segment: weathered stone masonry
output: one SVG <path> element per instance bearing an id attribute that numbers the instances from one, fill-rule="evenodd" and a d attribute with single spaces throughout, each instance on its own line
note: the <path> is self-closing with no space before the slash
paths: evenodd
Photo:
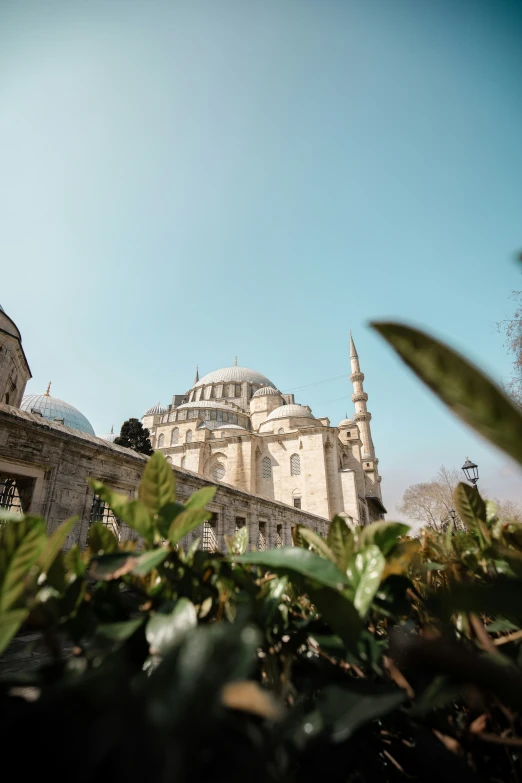
<path id="1" fill-rule="evenodd" d="M 49 533 L 66 519 L 77 514 L 81 517 L 67 544 L 85 545 L 94 493 L 87 483 L 89 478 L 98 479 L 114 489 L 131 497 L 136 496 L 137 486 L 147 461 L 147 457 L 88 434 L 72 430 L 62 425 L 4 404 L 0 404 L 0 473 L 17 479 L 24 490 L 24 511 L 41 515 L 47 520 Z M 283 544 L 291 545 L 291 527 L 296 524 L 302 524 L 324 535 L 329 523 L 323 518 L 221 483 L 217 483 L 179 467 L 173 467 L 177 485 L 178 498 L 183 501 L 199 488 L 210 484 L 218 487 L 216 496 L 208 508 L 216 514 L 214 518 L 218 549 L 224 550 L 224 534 L 233 535 L 238 524 L 246 524 L 249 530 L 250 548 L 257 547 L 260 524 L 265 534 L 267 548 L 276 546 L 279 531 Z M 188 536 L 185 544 L 202 535 L 200 528 Z M 122 538 L 131 537 L 133 532 L 123 529 Z"/>

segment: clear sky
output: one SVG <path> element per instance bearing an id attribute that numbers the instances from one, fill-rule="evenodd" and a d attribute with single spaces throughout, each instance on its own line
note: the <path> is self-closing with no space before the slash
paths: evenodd
<path id="1" fill-rule="evenodd" d="M 389 519 L 407 484 L 431 478 L 440 466 L 459 467 L 467 455 L 479 463 L 483 484 L 493 494 L 521 498 L 519 471 L 450 415 L 415 379 L 368 326 L 370 319 L 393 318 L 423 326 L 473 357 L 499 380 L 508 376 L 510 362 L 494 324 L 511 313 L 510 291 L 522 287 L 514 255 L 522 245 L 522 2 L 503 0 L 161 0 L 11 1 L 0 2 L 0 302 L 20 327 L 33 374 L 27 391 L 43 392 L 52 379 L 52 393 L 81 409 L 99 434 L 191 387 L 197 362 L 202 373 L 238 362 L 265 374 L 284 391 L 332 378 L 336 380 L 295 391 L 297 400 L 336 423 L 352 410 L 349 374 L 349 328 L 353 330 L 365 377 Z"/>

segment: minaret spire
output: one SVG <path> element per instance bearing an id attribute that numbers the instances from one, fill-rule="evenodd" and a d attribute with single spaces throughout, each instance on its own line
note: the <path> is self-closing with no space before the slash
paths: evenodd
<path id="1" fill-rule="evenodd" d="M 194 385 L 196 385 L 199 381 L 199 367 L 200 366 L 196 365 L 196 371 L 194 381 Z"/>
<path id="2" fill-rule="evenodd" d="M 367 405 L 368 395 L 364 392 L 363 383 L 365 377 L 360 368 L 359 359 L 351 331 L 350 332 L 350 354 L 351 372 L 350 379 L 353 385 L 354 392 L 352 396 L 352 400 L 355 406 L 355 412 L 354 421 L 358 423 L 363 449 L 363 454 L 375 459 L 375 451 L 371 435 L 370 423 L 371 419 L 371 414 L 367 409 Z"/>

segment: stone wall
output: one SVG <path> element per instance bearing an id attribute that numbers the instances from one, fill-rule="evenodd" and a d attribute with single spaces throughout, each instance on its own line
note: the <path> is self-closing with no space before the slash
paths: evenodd
<path id="1" fill-rule="evenodd" d="M 31 491 L 25 494 L 25 511 L 45 516 L 50 533 L 66 518 L 79 514 L 80 520 L 68 542 L 69 546 L 76 542 L 85 545 L 93 500 L 93 493 L 88 484 L 88 478 L 95 478 L 130 497 L 135 495 L 147 458 L 132 451 L 87 434 L 69 429 L 62 425 L 0 403 L 0 478 L 13 477 L 31 485 Z M 213 522 L 219 549 L 224 549 L 224 536 L 234 534 L 237 525 L 244 522 L 250 530 L 250 547 L 256 547 L 259 542 L 259 525 L 264 526 L 267 546 L 276 546 L 278 531 L 286 545 L 291 544 L 291 526 L 300 523 L 324 535 L 329 523 L 323 518 L 224 484 L 217 484 L 191 471 L 173 466 L 179 499 L 183 501 L 204 485 L 215 484 L 218 488 L 214 501 L 208 506 L 214 514 Z M 203 534 L 200 528 L 187 537 L 186 544 Z M 123 537 L 131 533 L 127 530 L 122 530 Z"/>

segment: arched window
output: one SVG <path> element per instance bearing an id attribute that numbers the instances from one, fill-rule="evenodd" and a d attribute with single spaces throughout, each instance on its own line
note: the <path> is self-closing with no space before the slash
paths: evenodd
<path id="1" fill-rule="evenodd" d="M 278 433 L 279 435 L 284 434 L 284 430 L 283 428 L 279 428 Z"/>
<path id="2" fill-rule="evenodd" d="M 262 478 L 270 478 L 272 475 L 272 466 L 270 458 L 267 456 L 263 457 L 261 464 L 262 466 Z"/>
<path id="3" fill-rule="evenodd" d="M 186 458 L 184 455 L 181 460 L 181 467 L 184 468 L 185 468 L 186 464 Z"/>
<path id="4" fill-rule="evenodd" d="M 164 435 L 163 433 L 159 435 L 158 440 L 158 448 L 160 448 L 164 446 Z"/>
<path id="5" fill-rule="evenodd" d="M 290 459 L 291 475 L 293 476 L 301 474 L 300 463 L 300 458 L 298 454 L 293 454 Z"/>
<path id="6" fill-rule="evenodd" d="M 173 446 L 178 445 L 179 437 L 179 428 L 175 427 L 172 431 L 171 436 L 171 446 Z"/>
<path id="7" fill-rule="evenodd" d="M 224 464 L 217 462 L 214 466 L 212 470 L 212 476 L 213 480 L 217 481 L 221 481 L 225 475 L 226 471 Z"/>
<path id="8" fill-rule="evenodd" d="M 186 443 L 188 443 L 192 442 L 192 430 L 188 430 L 186 433 L 185 440 Z"/>
<path id="9" fill-rule="evenodd" d="M 171 456 L 168 456 L 167 458 L 167 462 L 171 465 L 173 464 L 173 460 Z"/>

